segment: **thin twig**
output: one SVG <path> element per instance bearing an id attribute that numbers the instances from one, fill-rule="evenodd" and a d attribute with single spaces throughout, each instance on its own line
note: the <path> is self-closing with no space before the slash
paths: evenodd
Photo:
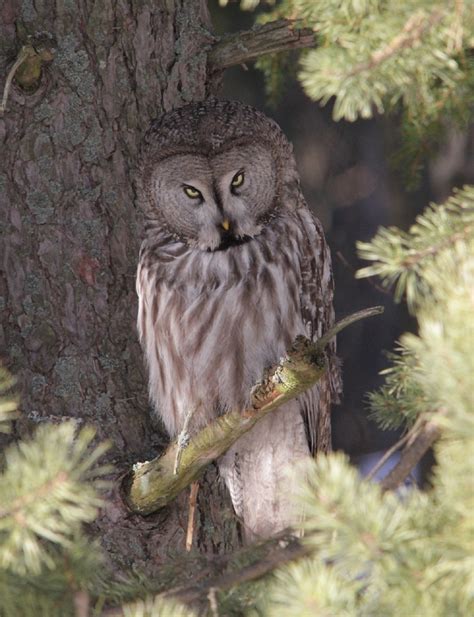
<path id="1" fill-rule="evenodd" d="M 364 477 L 368 480 L 372 479 L 383 466 L 389 459 L 393 454 L 406 444 L 410 437 L 410 433 L 406 433 L 405 436 L 400 439 L 391 447 L 387 450 L 384 454 L 371 469 L 369 473 Z"/>
<path id="2" fill-rule="evenodd" d="M 227 36 L 216 43 L 209 53 L 208 60 L 211 71 L 218 71 L 254 60 L 263 55 L 315 46 L 315 36 L 313 30 L 306 28 L 296 28 L 297 21 L 282 19 L 258 26 L 248 31 L 243 31 Z"/>
<path id="3" fill-rule="evenodd" d="M 354 278 L 357 278 L 356 270 L 352 266 L 347 259 L 342 253 L 341 251 L 337 251 L 336 254 L 337 257 L 348 270 L 353 274 Z M 392 296 L 388 289 L 386 289 L 377 284 L 372 278 L 367 278 L 366 280 L 368 284 L 381 293 L 385 295 Z"/>
<path id="4" fill-rule="evenodd" d="M 414 468 L 429 449 L 440 436 L 440 430 L 437 424 L 432 421 L 428 421 L 413 440 L 403 451 L 400 459 L 396 465 L 380 483 L 383 491 L 394 490 L 400 486 L 410 474 Z"/>
<path id="5" fill-rule="evenodd" d="M 82 590 L 74 593 L 73 599 L 75 612 L 75 617 L 89 617 L 90 597 L 86 591 Z"/>
<path id="6" fill-rule="evenodd" d="M 288 563 L 301 559 L 311 554 L 314 549 L 295 538 L 292 530 L 285 531 L 257 546 L 245 547 L 233 553 L 209 558 L 209 562 L 212 566 L 204 579 L 198 581 L 194 578 L 190 584 L 179 585 L 160 594 L 159 597 L 176 598 L 181 602 L 189 604 L 196 603 L 203 605 L 210 602 L 212 597 L 218 591 L 225 591 L 237 585 L 257 579 Z M 101 617 L 123 617 L 123 607 L 112 607 L 104 610 L 100 613 Z M 183 562 L 183 568 L 187 573 L 188 568 Z M 242 567 L 242 563 L 250 564 Z M 216 561 L 219 567 L 216 571 Z M 220 574 L 214 575 L 217 570 Z"/>
<path id="7" fill-rule="evenodd" d="M 217 592 L 217 588 L 212 586 L 209 590 L 208 595 L 209 605 L 211 609 L 212 613 L 212 617 L 219 617 L 219 614 L 217 598 L 216 596 Z"/>
<path id="8" fill-rule="evenodd" d="M 463 16 L 465 9 L 465 4 L 464 0 L 455 0 L 455 9 L 454 11 L 455 19 L 454 19 L 450 34 L 450 40 L 448 46 L 448 54 L 456 53 L 456 54 L 460 53 L 462 49 L 463 33 Z"/>
<path id="9" fill-rule="evenodd" d="M 310 546 L 301 544 L 297 539 L 294 538 L 281 547 L 277 546 L 262 558 L 248 566 L 243 567 L 228 573 L 217 576 L 210 580 L 205 581 L 200 585 L 192 584 L 186 587 L 175 588 L 167 591 L 163 596 L 168 597 L 175 597 L 181 601 L 187 603 L 195 602 L 200 600 L 206 596 L 206 591 L 212 589 L 227 590 L 237 585 L 255 580 L 264 576 L 279 567 L 287 563 L 300 559 L 309 555 L 313 550 Z"/>
<path id="10" fill-rule="evenodd" d="M 323 351 L 332 339 L 341 331 L 353 323 L 363 319 L 381 314 L 385 311 L 382 306 L 377 306 L 366 309 L 363 309 L 344 318 L 339 321 L 324 334 L 316 343 L 316 348 Z"/>
<path id="11" fill-rule="evenodd" d="M 195 514 L 197 503 L 197 496 L 199 488 L 199 481 L 191 483 L 189 501 L 188 522 L 186 538 L 186 551 L 189 552 L 191 551 L 193 542 L 194 535 L 195 519 Z"/>
<path id="12" fill-rule="evenodd" d="M 389 449 L 384 454 L 366 476 L 368 480 L 372 479 L 390 457 L 399 449 L 406 444 L 410 445 L 418 435 L 425 422 L 425 418 L 419 417 L 409 431 Z"/>
<path id="13" fill-rule="evenodd" d="M 34 48 L 30 45 L 26 45 L 21 48 L 19 53 L 7 76 L 5 83 L 2 100 L 0 107 L 0 118 L 5 113 L 10 89 L 14 77 L 16 72 L 23 63 L 31 56 L 36 54 Z"/>

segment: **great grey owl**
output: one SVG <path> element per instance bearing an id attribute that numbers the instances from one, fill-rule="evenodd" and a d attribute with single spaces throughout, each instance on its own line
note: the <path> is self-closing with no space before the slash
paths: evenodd
<path id="1" fill-rule="evenodd" d="M 149 371 L 149 391 L 153 403 L 171 437 L 181 431 L 186 416 L 191 412 L 190 431 L 191 435 L 217 415 L 248 406 L 251 388 L 262 376 L 265 369 L 280 359 L 298 334 L 317 339 L 333 321 L 333 286 L 330 257 L 321 225 L 310 212 L 303 198 L 291 146 L 277 124 L 259 111 L 240 103 L 212 99 L 171 111 L 152 124 L 144 139 L 137 185 L 138 199 L 146 217 L 145 235 L 140 254 L 137 279 L 139 301 L 138 328 Z M 236 513 L 243 522 L 246 538 L 266 537 L 290 524 L 292 517 L 285 468 L 291 463 L 316 451 L 327 451 L 330 446 L 330 405 L 339 390 L 339 374 L 333 346 L 328 350 L 330 369 L 317 387 L 266 416 L 218 461 L 220 472 L 228 486 Z"/>

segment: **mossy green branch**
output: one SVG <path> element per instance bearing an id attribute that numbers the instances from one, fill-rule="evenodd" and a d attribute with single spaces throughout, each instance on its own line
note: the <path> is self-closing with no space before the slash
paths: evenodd
<path id="1" fill-rule="evenodd" d="M 181 454 L 178 474 L 174 473 L 178 445 L 176 441 L 171 443 L 163 455 L 151 461 L 136 464 L 124 480 L 122 485 L 124 501 L 132 511 L 144 515 L 149 514 L 167 505 L 185 488 L 200 476 L 208 464 L 225 453 L 234 442 L 251 428 L 268 413 L 315 385 L 324 374 L 327 368 L 325 348 L 331 339 L 341 330 L 357 320 L 382 313 L 383 307 L 374 307 L 354 314 L 344 319 L 328 331 L 318 342 L 314 343 L 303 337 L 297 337 L 287 356 L 265 373 L 261 382 L 253 388 L 251 406 L 243 412 L 231 412 L 219 417 L 194 436 Z"/>

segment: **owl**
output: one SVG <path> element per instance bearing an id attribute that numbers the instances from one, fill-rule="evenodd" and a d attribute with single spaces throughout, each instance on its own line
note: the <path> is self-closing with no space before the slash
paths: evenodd
<path id="1" fill-rule="evenodd" d="M 153 123 L 143 140 L 137 184 L 137 198 L 146 220 L 137 273 L 138 329 L 148 368 L 150 397 L 171 438 L 179 434 L 187 418 L 191 436 L 218 415 L 248 408 L 252 388 L 268 367 L 278 362 L 298 334 L 316 340 L 333 322 L 333 283 L 330 257 L 321 225 L 306 206 L 290 144 L 277 124 L 256 109 L 238 102 L 211 99 L 169 112 Z M 330 449 L 330 405 L 338 395 L 340 381 L 334 343 L 328 350 L 329 371 L 315 388 L 264 417 L 252 430 L 238 440 L 218 461 L 220 473 L 228 488 L 247 540 L 268 537 L 289 525 L 294 520 L 286 469 L 299 459 Z"/>

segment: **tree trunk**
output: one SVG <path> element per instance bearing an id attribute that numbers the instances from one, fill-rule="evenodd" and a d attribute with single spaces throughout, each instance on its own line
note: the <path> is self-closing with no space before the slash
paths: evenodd
<path id="1" fill-rule="evenodd" d="M 155 117 L 186 102 L 203 99 L 215 90 L 215 79 L 207 75 L 207 52 L 213 40 L 206 2 L 197 0 L 35 0 L 5 0 L 0 11 L 0 83 L 4 82 L 22 45 L 31 44 L 42 71 L 27 79 L 27 64 L 18 70 L 10 90 L 6 111 L 0 121 L 1 238 L 0 303 L 0 356 L 19 379 L 24 417 L 20 430 L 42 420 L 57 422 L 68 416 L 97 426 L 99 439 L 108 438 L 112 444 L 111 456 L 119 472 L 130 461 L 154 456 L 167 440 L 161 428 L 152 425 L 142 356 L 135 329 L 136 307 L 135 274 L 140 236 L 140 220 L 134 204 L 133 175 L 141 136 Z M 187 518 L 187 493 L 164 512 L 146 519 L 125 514 L 118 496 L 110 501 L 98 522 L 104 546 L 117 565 L 142 567 L 161 563 L 169 553 L 183 548 Z M 223 502 L 215 471 L 211 469 L 201 486 L 196 542 L 203 552 L 220 552 L 238 544 L 235 522 Z"/>

